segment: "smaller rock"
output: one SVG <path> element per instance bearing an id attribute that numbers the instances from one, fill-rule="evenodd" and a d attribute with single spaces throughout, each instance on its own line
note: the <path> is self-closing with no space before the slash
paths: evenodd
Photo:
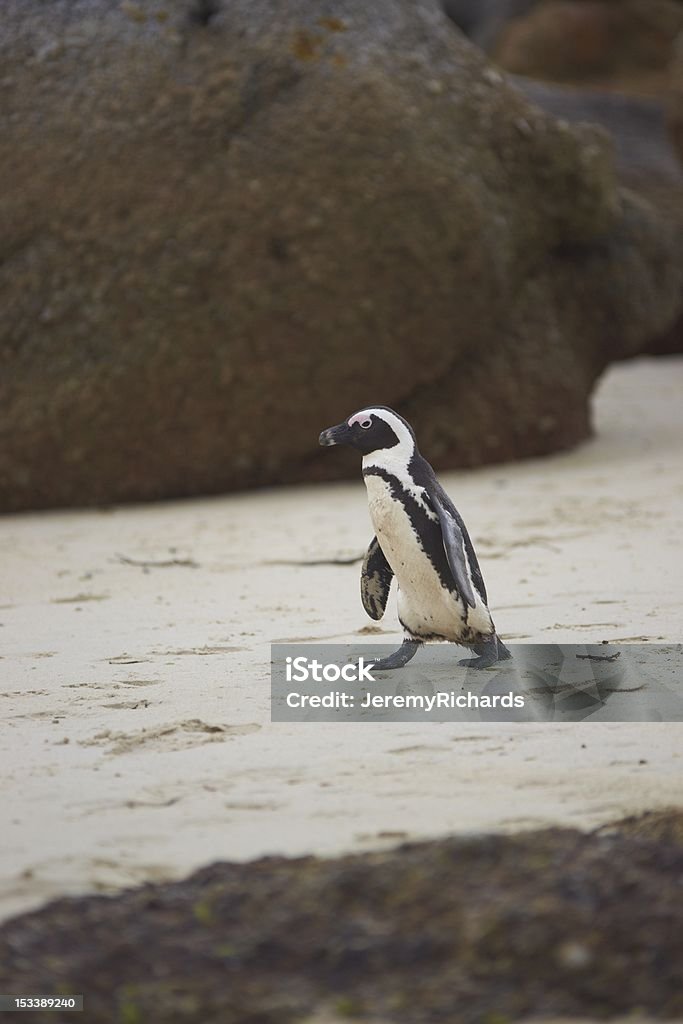
<path id="1" fill-rule="evenodd" d="M 527 13 L 534 5 L 537 0 L 443 0 L 442 6 L 446 14 L 467 36 L 487 51 L 493 45 L 508 21 Z"/>
<path id="2" fill-rule="evenodd" d="M 671 139 L 683 168 L 683 30 L 677 38 L 673 52 L 673 58 L 670 68 L 670 90 L 668 110 L 668 122 Z"/>
<path id="3" fill-rule="evenodd" d="M 671 57 L 673 41 L 683 26 L 683 5 L 676 0 L 625 0 L 621 4 L 609 0 L 550 0 L 538 4 L 524 16 L 508 20 L 488 48 L 503 67 L 515 73 L 559 81 L 599 80 L 609 78 L 646 80 L 653 75 L 664 76 Z"/>

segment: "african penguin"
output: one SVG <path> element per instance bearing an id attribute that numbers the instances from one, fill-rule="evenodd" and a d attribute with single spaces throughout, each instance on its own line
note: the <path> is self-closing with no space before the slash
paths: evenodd
<path id="1" fill-rule="evenodd" d="M 377 621 L 384 615 L 393 576 L 398 580 L 398 617 L 407 635 L 400 649 L 389 657 L 373 663 L 376 669 L 399 668 L 411 660 L 422 641 L 444 640 L 472 648 L 477 657 L 460 662 L 467 667 L 484 668 L 512 656 L 497 635 L 487 603 L 486 590 L 475 552 L 463 520 L 436 478 L 431 465 L 420 455 L 412 427 L 390 407 L 372 406 L 355 413 L 348 420 L 319 434 L 320 445 L 348 445 L 362 452 L 363 475 L 367 490 L 370 514 L 376 535 L 367 550 L 361 572 L 361 598 L 367 614 Z"/>

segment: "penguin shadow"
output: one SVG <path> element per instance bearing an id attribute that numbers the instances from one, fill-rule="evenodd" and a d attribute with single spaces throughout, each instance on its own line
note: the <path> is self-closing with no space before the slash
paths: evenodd
<path id="1" fill-rule="evenodd" d="M 434 721 L 575 722 L 588 720 L 621 721 L 662 721 L 664 716 L 646 686 L 633 657 L 627 652 L 609 645 L 510 644 L 512 658 L 483 671 L 459 666 L 456 650 L 445 645 L 427 645 L 410 664 L 399 670 L 377 671 L 373 693 L 382 696 L 412 697 L 412 709 L 405 712 L 390 705 L 385 709 L 372 709 L 372 720 L 398 720 L 405 718 Z M 433 699 L 442 694 L 451 696 L 450 703 L 438 706 Z"/>
<path id="2" fill-rule="evenodd" d="M 372 669 L 373 683 L 365 685 L 363 693 L 387 700 L 387 704 L 365 709 L 364 716 L 373 721 L 454 721 L 458 722 L 496 720 L 490 710 L 494 694 L 498 705 L 505 696 L 505 703 L 501 706 L 500 719 L 511 721 L 514 692 L 510 698 L 510 680 L 515 678 L 512 661 L 506 661 L 484 670 L 468 668 L 458 663 L 466 652 L 460 646 L 449 644 L 429 643 L 421 646 L 412 661 L 402 667 L 391 669 Z M 361 654 L 366 664 L 390 654 L 395 648 L 377 644 L 372 646 L 372 659 L 368 655 L 368 647 Z M 482 709 L 474 699 L 467 697 L 470 693 L 478 699 L 486 693 L 488 707 Z M 406 702 L 403 708 L 392 702 L 397 696 Z M 358 663 L 358 654 L 348 660 Z M 440 696 L 444 704 L 436 703 Z M 521 721 L 529 717 L 522 715 Z"/>
<path id="3" fill-rule="evenodd" d="M 591 719 L 596 721 L 633 722 L 683 721 L 683 675 L 681 669 L 681 646 L 595 644 L 591 645 L 518 645 L 517 659 L 521 683 L 530 700 L 530 706 L 540 706 L 538 720 L 559 721 L 578 721 Z"/>
<path id="4" fill-rule="evenodd" d="M 645 692 L 645 685 L 629 652 L 609 644 L 579 645 L 537 644 L 519 644 L 515 649 L 517 680 L 520 692 L 525 698 L 525 707 L 530 713 L 527 720 L 560 722 L 597 721 L 661 721 L 662 715 Z"/>

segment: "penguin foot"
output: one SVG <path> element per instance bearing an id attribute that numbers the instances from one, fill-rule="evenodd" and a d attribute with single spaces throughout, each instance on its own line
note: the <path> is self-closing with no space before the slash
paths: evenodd
<path id="1" fill-rule="evenodd" d="M 371 669 L 375 670 L 389 670 L 404 667 L 415 655 L 422 641 L 414 639 L 405 639 L 399 649 L 385 658 L 372 662 Z"/>
<path id="2" fill-rule="evenodd" d="M 471 658 L 467 658 L 459 660 L 459 666 L 471 669 L 482 670 L 493 666 L 499 660 L 494 656 L 482 656 L 484 655 Z"/>
<path id="3" fill-rule="evenodd" d="M 475 658 L 463 659 L 458 662 L 460 666 L 472 669 L 481 670 L 491 667 L 500 661 L 504 661 L 512 658 L 512 654 L 495 633 L 491 638 L 481 643 L 473 645 L 473 649 L 477 656 Z"/>

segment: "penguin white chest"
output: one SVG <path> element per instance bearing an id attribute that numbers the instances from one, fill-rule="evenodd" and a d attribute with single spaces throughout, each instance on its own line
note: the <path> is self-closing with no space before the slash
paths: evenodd
<path id="1" fill-rule="evenodd" d="M 391 485 L 380 476 L 368 475 L 366 479 L 369 509 L 373 525 L 382 549 L 400 583 L 406 584 L 429 571 L 438 579 L 436 572 L 426 556 L 419 538 L 404 504 L 393 495 Z"/>
<path id="2" fill-rule="evenodd" d="M 399 617 L 405 626 L 416 636 L 441 636 L 447 639 L 455 639 L 461 635 L 464 626 L 463 617 L 464 610 L 460 600 L 444 587 L 434 566 L 427 555 L 404 504 L 393 495 L 391 485 L 380 476 L 370 475 L 365 477 L 370 514 L 379 543 L 395 575 L 399 587 L 398 600 Z"/>

